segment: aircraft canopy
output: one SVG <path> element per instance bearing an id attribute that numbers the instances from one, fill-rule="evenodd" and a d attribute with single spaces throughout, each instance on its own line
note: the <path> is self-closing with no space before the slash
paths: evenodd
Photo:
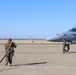
<path id="1" fill-rule="evenodd" d="M 73 28 L 68 31 L 76 32 L 76 27 Z"/>

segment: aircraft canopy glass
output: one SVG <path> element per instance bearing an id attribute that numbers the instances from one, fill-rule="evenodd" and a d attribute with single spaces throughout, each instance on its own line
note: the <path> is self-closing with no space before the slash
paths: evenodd
<path id="1" fill-rule="evenodd" d="M 76 32 L 76 27 L 73 28 L 68 31 Z"/>

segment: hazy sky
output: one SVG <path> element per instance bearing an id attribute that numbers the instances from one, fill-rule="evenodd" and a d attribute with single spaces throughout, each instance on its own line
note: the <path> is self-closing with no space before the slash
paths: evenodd
<path id="1" fill-rule="evenodd" d="M 29 38 L 31 36 L 33 38 L 46 38 L 52 35 L 66 31 L 76 26 L 76 0 L 0 0 L 0 38 L 9 38 L 7 37 L 15 38 Z"/>

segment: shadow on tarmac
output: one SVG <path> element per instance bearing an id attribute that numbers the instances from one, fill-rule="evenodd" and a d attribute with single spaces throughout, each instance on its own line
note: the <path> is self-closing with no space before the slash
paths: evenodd
<path id="1" fill-rule="evenodd" d="M 68 52 L 71 54 L 72 53 L 76 53 L 76 52 Z"/>
<path id="2" fill-rule="evenodd" d="M 38 62 L 36 63 L 30 63 L 22 64 L 12 65 L 15 66 L 19 66 L 30 65 L 38 65 L 43 64 L 47 64 L 49 62 Z"/>
<path id="3" fill-rule="evenodd" d="M 19 68 L 19 66 L 31 65 L 38 65 L 43 64 L 47 64 L 49 62 L 36 62 L 38 63 L 33 63 L 21 64 L 14 65 L 9 68 L 8 66 L 6 69 L 0 70 L 0 72 L 2 72 L 14 69 Z"/>

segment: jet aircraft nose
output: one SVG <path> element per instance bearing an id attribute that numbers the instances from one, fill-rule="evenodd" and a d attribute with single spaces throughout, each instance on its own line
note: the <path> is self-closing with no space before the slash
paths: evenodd
<path id="1" fill-rule="evenodd" d="M 47 41 L 51 41 L 55 42 L 60 41 L 62 40 L 60 36 L 57 35 L 46 39 Z"/>

